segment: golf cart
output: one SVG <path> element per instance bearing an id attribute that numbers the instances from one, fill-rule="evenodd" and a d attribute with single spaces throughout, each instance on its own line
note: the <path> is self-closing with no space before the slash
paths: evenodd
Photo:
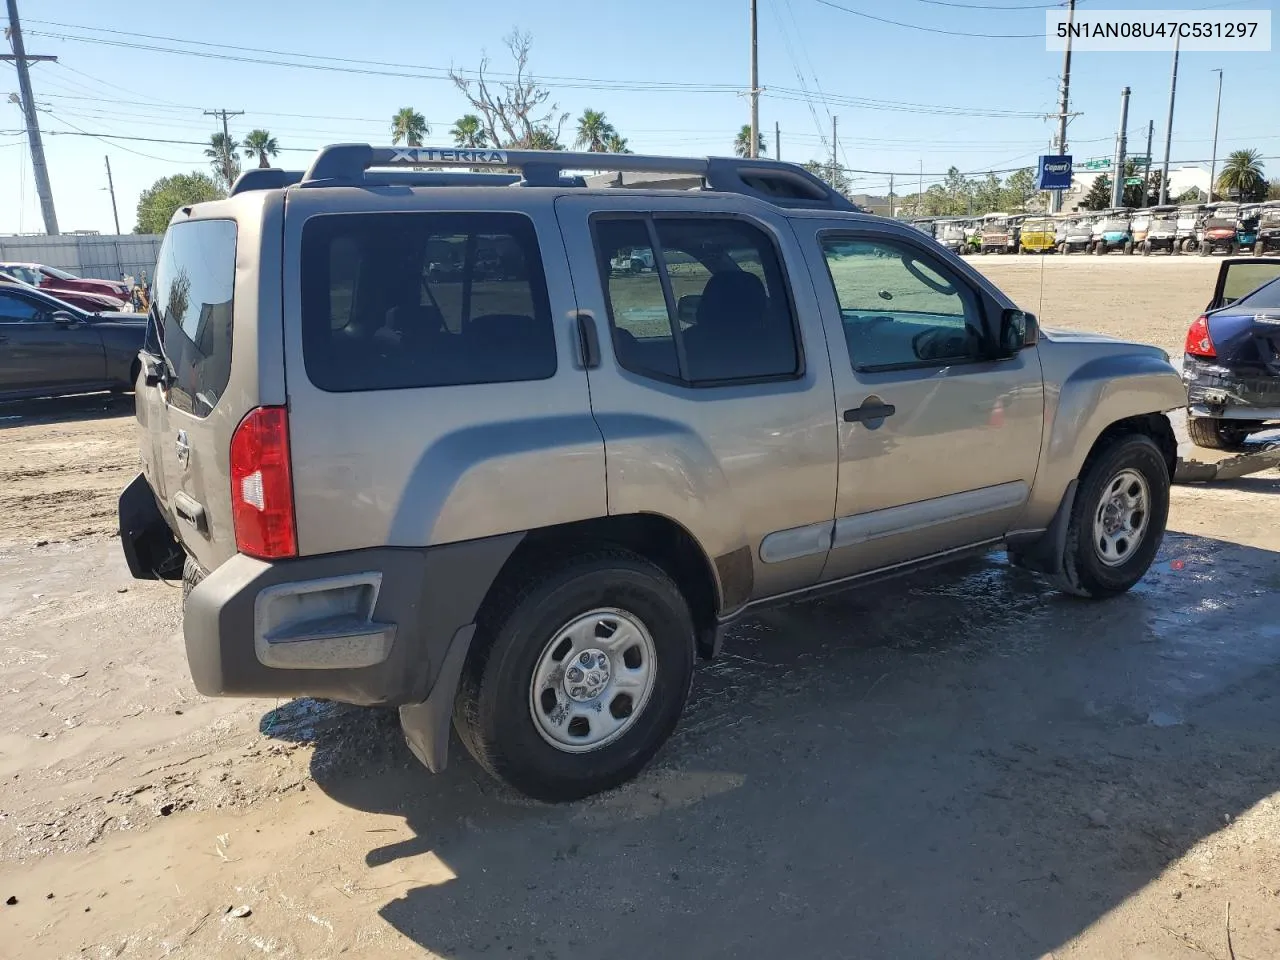
<path id="1" fill-rule="evenodd" d="M 1253 251 L 1255 256 L 1261 256 L 1272 250 L 1280 250 L 1280 200 L 1264 202 L 1260 207 L 1256 244 Z"/>
<path id="2" fill-rule="evenodd" d="M 1020 254 L 1027 254 L 1031 253 L 1044 254 L 1054 251 L 1056 244 L 1056 226 L 1053 220 L 1047 217 L 1028 218 L 1021 224 L 1018 249 Z"/>
<path id="3" fill-rule="evenodd" d="M 1163 250 L 1173 255 L 1178 253 L 1176 207 L 1169 205 L 1149 208 L 1147 212 L 1149 217 L 1145 235 L 1140 245 L 1140 251 L 1144 257 L 1154 252 Z"/>
<path id="4" fill-rule="evenodd" d="M 1135 250 L 1140 251 L 1147 236 L 1152 218 L 1152 207 L 1135 210 L 1131 219 L 1131 233 Z"/>
<path id="5" fill-rule="evenodd" d="M 1132 254 L 1134 245 L 1131 230 L 1130 212 L 1128 208 L 1114 208 L 1105 212 L 1092 227 L 1092 253 L 1100 256 L 1115 250 L 1121 250 L 1127 254 Z"/>
<path id="6" fill-rule="evenodd" d="M 1184 253 L 1190 253 L 1198 247 L 1198 232 L 1204 209 L 1203 205 L 1197 204 L 1185 204 L 1177 207 L 1177 223 L 1176 241 L 1177 247 Z"/>
<path id="7" fill-rule="evenodd" d="M 958 254 L 964 253 L 967 242 L 966 229 L 966 222 L 961 220 L 945 220 L 939 222 L 935 228 L 935 238 L 944 247 Z"/>
<path id="8" fill-rule="evenodd" d="M 1003 254 L 1017 248 L 1011 223 L 1012 218 L 1009 214 L 996 212 L 985 215 L 982 224 L 979 252 L 983 254 L 995 253 Z"/>
<path id="9" fill-rule="evenodd" d="M 1197 243 L 1199 256 L 1208 256 L 1219 250 L 1229 256 L 1238 253 L 1239 245 L 1237 233 L 1238 229 L 1239 203 L 1221 201 L 1207 205 L 1206 212 L 1197 230 Z"/>
<path id="10" fill-rule="evenodd" d="M 1092 244 L 1092 232 L 1094 217 L 1086 215 L 1070 218 L 1066 223 L 1065 232 L 1062 242 L 1061 251 L 1065 254 L 1088 252 Z"/>
<path id="11" fill-rule="evenodd" d="M 1259 222 L 1259 204 L 1250 204 L 1241 207 L 1237 220 L 1237 252 L 1247 248 L 1256 253 L 1255 247 Z"/>

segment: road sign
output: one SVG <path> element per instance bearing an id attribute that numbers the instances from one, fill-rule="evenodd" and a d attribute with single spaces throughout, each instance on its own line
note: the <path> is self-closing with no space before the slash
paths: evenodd
<path id="1" fill-rule="evenodd" d="M 1081 166 L 1085 169 L 1089 170 L 1106 169 L 1110 169 L 1112 162 L 1111 158 L 1094 158 L 1082 162 Z"/>
<path id="2" fill-rule="evenodd" d="M 1135 166 L 1149 167 L 1151 163 L 1151 158 L 1148 156 L 1135 156 L 1128 158 Z"/>
<path id="3" fill-rule="evenodd" d="M 1127 186 L 1136 186 L 1144 184 L 1144 178 L 1140 177 L 1126 177 L 1124 183 Z"/>

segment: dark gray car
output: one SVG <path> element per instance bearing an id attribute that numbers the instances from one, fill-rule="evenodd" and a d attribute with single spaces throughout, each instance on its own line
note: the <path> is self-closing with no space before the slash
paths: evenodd
<path id="1" fill-rule="evenodd" d="M 0 283 L 0 401 L 105 390 L 132 390 L 139 368 L 139 354 L 146 330 L 145 315 L 114 312 L 102 314 L 90 313 L 29 287 Z"/>

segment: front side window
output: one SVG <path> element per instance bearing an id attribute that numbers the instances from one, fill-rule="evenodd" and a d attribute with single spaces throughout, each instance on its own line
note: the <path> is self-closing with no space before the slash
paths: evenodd
<path id="1" fill-rule="evenodd" d="M 14 323 L 39 321 L 44 317 L 40 306 L 25 298 L 12 293 L 0 292 L 0 323 Z"/>
<path id="2" fill-rule="evenodd" d="M 553 377 L 557 364 L 554 332 L 540 254 L 532 222 L 526 216 L 503 213 L 396 213 L 325 215 L 308 219 L 302 237 L 302 325 L 305 369 L 311 381 L 323 391 L 341 392 L 535 380 Z"/>
<path id="3" fill-rule="evenodd" d="M 233 300 L 237 228 L 233 220 L 194 220 L 173 224 L 166 234 L 157 264 L 152 300 L 153 322 L 171 373 L 168 395 L 170 405 L 202 418 L 212 410 L 229 382 L 232 356 Z"/>
<path id="4" fill-rule="evenodd" d="M 855 370 L 866 371 L 968 362 L 984 358 L 983 323 L 976 298 L 969 287 L 951 277 L 930 257 L 910 245 L 889 240 L 849 239 L 828 236 L 821 243 L 838 304 L 850 360 Z"/>
<path id="5" fill-rule="evenodd" d="M 692 384 L 795 377 L 801 367 L 792 309 L 781 266 L 772 242 L 760 228 L 734 218 L 599 218 L 594 222 L 597 253 L 610 309 L 615 353 L 622 367 L 637 373 Z"/>

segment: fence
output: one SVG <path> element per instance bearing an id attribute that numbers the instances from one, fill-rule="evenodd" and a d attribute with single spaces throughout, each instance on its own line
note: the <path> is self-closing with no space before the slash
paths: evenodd
<path id="1" fill-rule="evenodd" d="M 141 281 L 144 274 L 148 280 L 152 279 L 162 239 L 161 235 L 63 235 L 55 236 L 34 235 L 30 236 L 0 236 L 0 262 L 33 262 L 63 269 L 82 277 L 117 280 L 126 275 Z"/>

